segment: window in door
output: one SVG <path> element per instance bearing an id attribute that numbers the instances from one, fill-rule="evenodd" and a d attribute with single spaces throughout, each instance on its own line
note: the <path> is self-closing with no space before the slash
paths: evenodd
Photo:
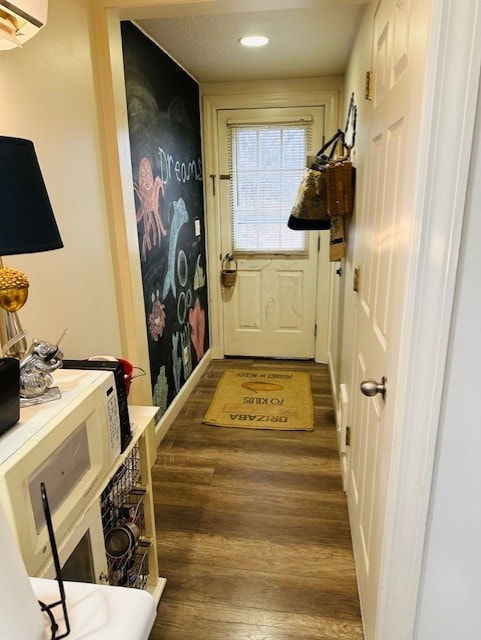
<path id="1" fill-rule="evenodd" d="M 306 164 L 306 155 L 310 145 L 311 123 L 305 119 L 298 122 L 262 124 L 247 124 L 228 121 L 229 134 L 230 204 L 232 231 L 232 248 L 234 252 L 259 253 L 303 253 L 307 251 L 307 240 L 305 232 L 293 231 L 286 226 Z"/>

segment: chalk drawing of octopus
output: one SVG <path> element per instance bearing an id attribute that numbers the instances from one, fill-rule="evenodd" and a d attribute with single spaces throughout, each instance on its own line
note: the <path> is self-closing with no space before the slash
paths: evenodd
<path id="1" fill-rule="evenodd" d="M 134 190 L 137 194 L 140 200 L 140 205 L 136 215 L 137 226 L 141 221 L 143 223 L 142 258 L 146 261 L 147 250 L 151 250 L 153 246 L 160 245 L 161 237 L 167 234 L 162 222 L 159 211 L 159 192 L 164 193 L 164 184 L 158 175 L 154 180 L 151 162 L 148 158 L 144 157 L 140 160 L 138 182 L 134 182 Z"/>

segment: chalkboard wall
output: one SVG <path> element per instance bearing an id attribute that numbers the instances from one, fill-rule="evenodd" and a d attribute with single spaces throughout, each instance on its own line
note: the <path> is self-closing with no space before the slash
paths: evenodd
<path id="1" fill-rule="evenodd" d="M 199 87 L 172 59 L 130 22 L 122 22 L 121 26 L 134 192 L 139 251 L 141 261 L 146 330 L 148 340 L 153 403 L 160 408 L 159 415 L 165 411 L 203 356 L 209 345 L 204 225 L 203 182 L 201 155 Z"/>

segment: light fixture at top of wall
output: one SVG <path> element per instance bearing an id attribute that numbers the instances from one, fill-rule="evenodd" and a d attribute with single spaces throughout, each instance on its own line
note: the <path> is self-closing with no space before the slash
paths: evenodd
<path id="1" fill-rule="evenodd" d="M 245 36 L 240 39 L 241 44 L 247 47 L 257 47 L 266 45 L 269 41 L 268 37 L 262 36 Z"/>

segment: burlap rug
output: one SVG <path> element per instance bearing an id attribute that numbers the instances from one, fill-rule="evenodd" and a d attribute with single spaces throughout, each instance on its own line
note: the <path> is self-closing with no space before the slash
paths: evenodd
<path id="1" fill-rule="evenodd" d="M 280 370 L 255 371 L 251 370 L 231 369 L 225 371 L 218 385 L 212 402 L 204 418 L 204 423 L 216 426 L 258 429 L 298 430 L 313 430 L 313 405 L 309 373 Z"/>

